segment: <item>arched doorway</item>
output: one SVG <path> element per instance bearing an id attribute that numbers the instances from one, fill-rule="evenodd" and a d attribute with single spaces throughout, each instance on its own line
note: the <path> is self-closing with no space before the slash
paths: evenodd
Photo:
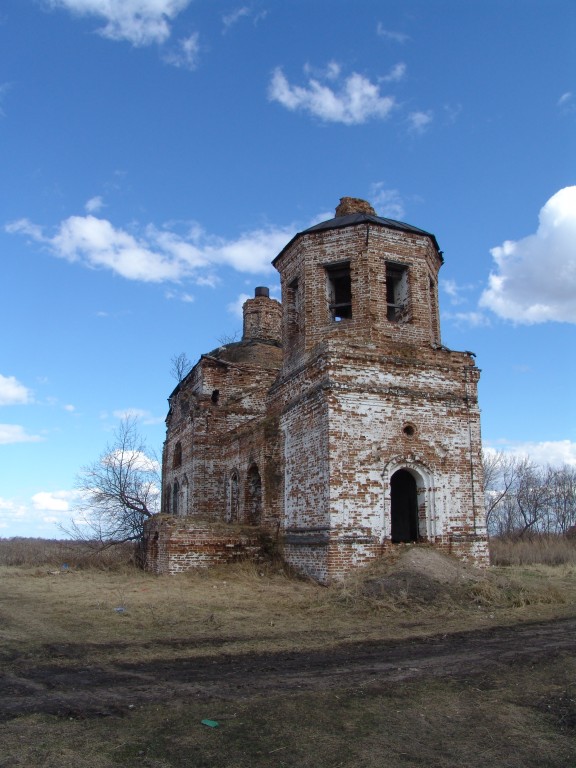
<path id="1" fill-rule="evenodd" d="M 252 464 L 248 470 L 246 488 L 246 523 L 253 525 L 259 525 L 261 521 L 262 509 L 262 486 L 260 474 L 256 464 Z"/>
<path id="2" fill-rule="evenodd" d="M 393 543 L 406 543 L 416 541 L 419 535 L 418 524 L 418 512 L 417 485 L 414 477 L 407 469 L 399 469 L 392 476 L 390 482 L 391 504 L 391 539 Z"/>

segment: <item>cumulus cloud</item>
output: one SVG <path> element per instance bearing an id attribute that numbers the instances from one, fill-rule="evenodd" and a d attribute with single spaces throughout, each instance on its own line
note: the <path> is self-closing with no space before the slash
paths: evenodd
<path id="1" fill-rule="evenodd" d="M 329 75 L 322 78 L 309 77 L 306 87 L 291 85 L 280 67 L 274 70 L 268 93 L 270 100 L 278 102 L 291 111 L 303 110 L 324 121 L 353 125 L 362 124 L 371 119 L 386 119 L 395 106 L 395 98 L 380 94 L 380 87 L 356 72 L 343 79 L 338 75 L 334 77 L 335 71 L 333 65 L 329 70 Z M 321 80 L 335 82 L 335 87 L 331 87 Z"/>
<path id="2" fill-rule="evenodd" d="M 157 460 L 140 451 L 121 450 L 117 449 L 102 457 L 100 461 L 102 466 L 106 466 L 117 467 L 121 463 L 129 466 L 136 471 L 152 473 L 159 473 L 161 470 L 161 465 Z"/>
<path id="3" fill-rule="evenodd" d="M 4 376 L 0 373 L 0 406 L 5 405 L 26 404 L 31 402 L 31 392 L 13 376 Z"/>
<path id="4" fill-rule="evenodd" d="M 44 440 L 40 436 L 28 434 L 23 426 L 11 424 L 0 424 L 0 444 L 10 444 L 30 442 L 38 442 Z"/>
<path id="5" fill-rule="evenodd" d="M 104 20 L 105 25 L 98 30 L 101 35 L 113 40 L 127 40 L 135 46 L 142 46 L 154 43 L 164 43 L 171 34 L 171 21 L 190 4 L 191 0 L 47 0 L 49 6 L 55 9 L 64 9 L 83 16 L 95 16 Z"/>
<path id="6" fill-rule="evenodd" d="M 13 222 L 5 227 L 8 233 L 25 235 L 48 248 L 54 255 L 93 269 L 107 269 L 129 280 L 158 283 L 192 280 L 200 284 L 213 284 L 215 280 L 214 271 L 221 266 L 229 266 L 239 272 L 254 274 L 271 271 L 271 261 L 295 233 L 293 228 L 270 228 L 253 230 L 242 234 L 234 240 L 208 234 L 198 225 L 191 225 L 183 235 L 167 229 L 160 229 L 150 224 L 135 234 L 116 227 L 108 220 L 88 215 L 84 216 L 72 216 L 61 222 L 54 234 L 47 236 L 42 228 L 25 219 Z"/>
<path id="7" fill-rule="evenodd" d="M 536 233 L 517 241 L 509 240 L 491 250 L 496 269 L 490 274 L 489 282 L 480 299 L 480 305 L 489 309 L 502 318 L 519 323 L 530 324 L 552 321 L 576 323 L 576 190 L 576 185 L 562 189 L 552 196 L 540 211 L 538 228 Z"/>
<path id="8" fill-rule="evenodd" d="M 20 521 L 26 517 L 27 511 L 25 506 L 11 499 L 7 499 L 0 497 L 0 528 L 6 528 L 12 525 L 16 521 Z"/>
<path id="9" fill-rule="evenodd" d="M 566 439 L 567 440 L 532 442 L 513 442 L 504 440 L 498 441 L 497 445 L 490 445 L 485 448 L 489 452 L 499 450 L 509 454 L 523 458 L 528 457 L 537 464 L 545 466 L 546 465 L 559 466 L 566 464 L 570 466 L 576 466 L 576 442 Z"/>
<path id="10" fill-rule="evenodd" d="M 32 501 L 34 509 L 41 511 L 60 512 L 67 512 L 70 508 L 70 502 L 75 496 L 75 491 L 57 491 L 53 492 L 38 492 L 32 496 Z"/>

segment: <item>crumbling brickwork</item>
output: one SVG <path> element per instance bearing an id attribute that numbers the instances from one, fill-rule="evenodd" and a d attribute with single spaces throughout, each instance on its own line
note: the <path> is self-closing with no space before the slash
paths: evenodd
<path id="1" fill-rule="evenodd" d="M 171 395 L 163 462 L 163 513 L 179 518 L 179 531 L 219 520 L 252 525 L 276 537 L 286 559 L 298 570 L 327 583 L 400 543 L 423 540 L 481 565 L 487 563 L 487 543 L 483 508 L 480 425 L 477 395 L 478 370 L 470 353 L 452 351 L 441 345 L 437 285 L 443 259 L 434 236 L 412 226 L 378 217 L 367 202 L 343 197 L 334 218 L 296 235 L 273 262 L 281 276 L 282 304 L 273 299 L 261 287 L 245 305 L 243 341 L 224 346 L 204 356 Z M 160 556 L 151 552 L 148 560 L 153 566 Z M 172 571 L 169 557 L 161 568 Z"/>

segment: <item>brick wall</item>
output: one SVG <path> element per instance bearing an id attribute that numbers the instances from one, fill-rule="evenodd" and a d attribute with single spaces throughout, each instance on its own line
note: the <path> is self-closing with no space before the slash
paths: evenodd
<path id="1" fill-rule="evenodd" d="M 450 351 L 441 345 L 438 300 L 438 273 L 443 261 L 434 236 L 412 227 L 377 218 L 368 203 L 343 198 L 337 218 L 297 235 L 274 261 L 281 277 L 282 305 L 270 298 L 262 287 L 244 304 L 244 334 L 241 342 L 227 344 L 204 356 L 171 395 L 163 460 L 163 512 L 172 513 L 176 487 L 178 517 L 149 523 L 149 563 L 158 573 L 214 562 L 255 546 L 252 536 L 241 540 L 205 525 L 205 521 L 251 523 L 284 543 L 285 558 L 297 569 L 325 583 L 364 564 L 404 539 L 424 541 L 479 564 L 487 564 L 487 541 L 483 509 L 480 420 L 477 398 L 478 370 L 470 353 Z"/>

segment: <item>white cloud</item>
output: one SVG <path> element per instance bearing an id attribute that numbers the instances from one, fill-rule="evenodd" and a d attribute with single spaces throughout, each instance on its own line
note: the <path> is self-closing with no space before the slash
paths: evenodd
<path id="1" fill-rule="evenodd" d="M 136 235 L 116 227 L 108 220 L 88 215 L 70 217 L 60 223 L 55 234 L 51 236 L 45 235 L 43 230 L 24 218 L 6 226 L 6 231 L 13 234 L 24 234 L 49 248 L 54 255 L 90 268 L 108 269 L 130 280 L 161 283 L 190 279 L 200 284 L 214 284 L 218 278 L 213 273 L 218 266 L 229 266 L 240 272 L 254 274 L 271 271 L 271 261 L 295 233 L 293 228 L 270 228 L 249 231 L 232 240 L 207 234 L 199 225 L 192 225 L 184 235 L 149 225 Z"/>
<path id="2" fill-rule="evenodd" d="M 440 287 L 443 292 L 449 296 L 450 302 L 454 306 L 463 304 L 467 302 L 467 298 L 463 295 L 475 289 L 472 284 L 459 284 L 453 279 L 440 279 Z"/>
<path id="3" fill-rule="evenodd" d="M 339 89 L 334 89 L 324 84 L 317 78 L 310 78 L 305 87 L 291 85 L 286 78 L 281 69 L 277 68 L 273 74 L 269 89 L 269 100 L 277 101 L 291 111 L 303 110 L 327 122 L 334 122 L 350 125 L 362 124 L 371 119 L 386 119 L 396 104 L 393 97 L 381 95 L 379 86 L 357 73 L 352 74 L 341 82 Z M 333 68 L 328 79 L 333 80 Z"/>
<path id="4" fill-rule="evenodd" d="M 490 319 L 480 311 L 469 311 L 467 312 L 442 312 L 441 316 L 443 320 L 448 320 L 458 326 L 473 327 L 483 327 L 490 326 Z"/>
<path id="5" fill-rule="evenodd" d="M 191 0 L 46 0 L 52 8 L 61 8 L 83 16 L 96 16 L 105 20 L 105 26 L 98 30 L 101 35 L 113 40 L 126 40 L 137 46 L 165 42 L 170 35 L 171 29 L 170 22 L 190 4 Z"/>
<path id="6" fill-rule="evenodd" d="M 386 189 L 383 182 L 377 182 L 372 185 L 370 198 L 375 208 L 381 216 L 392 219 L 401 220 L 405 214 L 404 204 L 401 196 L 398 190 L 394 189 Z"/>
<path id="7" fill-rule="evenodd" d="M 102 457 L 101 462 L 102 466 L 117 466 L 120 462 L 131 466 L 134 470 L 143 472 L 156 473 L 160 472 L 161 468 L 160 463 L 155 459 L 147 455 L 141 451 L 129 451 L 115 450 L 110 453 Z"/>
<path id="8" fill-rule="evenodd" d="M 11 444 L 29 442 L 38 442 L 43 440 L 45 438 L 35 435 L 31 435 L 26 432 L 25 428 L 20 425 L 6 424 L 0 424 L 0 445 L 5 444 Z"/>
<path id="9" fill-rule="evenodd" d="M 569 111 L 573 111 L 576 107 L 575 98 L 573 92 L 564 92 L 560 97 L 557 102 L 557 106 L 565 110 Z"/>
<path id="10" fill-rule="evenodd" d="M 497 444 L 488 446 L 486 450 L 491 451 L 500 450 L 508 454 L 520 457 L 528 457 L 536 463 L 543 466 L 548 465 L 557 466 L 565 464 L 572 466 L 576 466 L 576 443 L 567 439 L 556 441 L 524 442 L 516 442 L 504 440 L 497 441 Z"/>
<path id="11" fill-rule="evenodd" d="M 221 18 L 224 26 L 223 33 L 224 34 L 233 26 L 243 18 L 248 18 L 252 17 L 254 25 L 266 17 L 268 13 L 266 10 L 256 11 L 249 6 L 242 6 Z"/>
<path id="12" fill-rule="evenodd" d="M 74 405 L 70 404 L 67 404 L 63 406 L 63 409 L 68 412 L 75 412 L 76 409 Z"/>
<path id="13" fill-rule="evenodd" d="M 222 20 L 224 25 L 224 31 L 226 31 L 240 20 L 241 18 L 246 17 L 251 15 L 251 9 L 247 6 L 242 6 L 234 11 L 227 15 L 223 16 Z"/>
<path id="14" fill-rule="evenodd" d="M 197 68 L 200 49 L 198 33 L 194 33 L 189 36 L 178 41 L 175 48 L 170 51 L 163 57 L 165 62 L 174 66 L 185 69 L 192 70 Z"/>
<path id="15" fill-rule="evenodd" d="M 152 425 L 161 423 L 165 420 L 164 416 L 155 417 L 147 410 L 135 408 L 127 408 L 113 411 L 113 416 L 118 419 L 138 419 L 143 425 Z"/>
<path id="16" fill-rule="evenodd" d="M 406 64 L 402 63 L 398 63 L 393 67 L 389 73 L 381 78 L 381 82 L 397 82 L 403 79 L 406 73 Z"/>
<path id="17" fill-rule="evenodd" d="M 54 492 L 38 492 L 32 496 L 32 501 L 34 510 L 54 512 L 67 512 L 70 508 L 70 502 L 76 495 L 74 491 L 56 491 Z"/>
<path id="18" fill-rule="evenodd" d="M 549 321 L 576 323 L 576 185 L 562 189 L 550 198 L 540 212 L 537 232 L 517 241 L 506 241 L 500 246 L 490 249 L 497 269 L 490 274 L 489 282 L 480 299 L 480 305 L 489 309 L 501 317 L 518 323 L 531 324 Z"/>
<path id="19" fill-rule="evenodd" d="M 409 35 L 385 29 L 380 21 L 377 26 L 377 35 L 385 39 L 393 41 L 399 43 L 404 43 L 410 39 Z"/>
<path id="20" fill-rule="evenodd" d="M 241 318 L 243 317 L 243 306 L 246 301 L 252 297 L 244 292 L 237 297 L 235 301 L 228 304 L 227 309 L 229 312 Z"/>
<path id="21" fill-rule="evenodd" d="M 13 376 L 4 376 L 0 373 L 0 406 L 5 405 L 26 404 L 31 402 L 31 392 Z"/>
<path id="22" fill-rule="evenodd" d="M 25 506 L 16 502 L 13 500 L 0 497 L 0 528 L 8 527 L 9 524 L 16 520 L 20 520 L 26 516 L 27 511 Z"/>
<path id="23" fill-rule="evenodd" d="M 433 120 L 433 113 L 430 111 L 425 112 L 421 111 L 416 111 L 408 114 L 408 120 L 410 128 L 413 132 L 422 133 L 424 132 Z"/>
<path id="24" fill-rule="evenodd" d="M 101 196 L 95 196 L 87 201 L 85 205 L 85 210 L 89 213 L 95 213 L 99 211 L 104 205 L 103 200 Z"/>
<path id="25" fill-rule="evenodd" d="M 66 522 L 69 516 L 69 502 L 73 500 L 78 493 L 74 491 L 57 491 L 55 492 L 38 492 L 26 503 L 13 499 L 0 498 L 0 530 L 5 531 L 4 535 L 17 536 L 62 537 L 62 532 L 54 530 L 54 524 Z"/>
<path id="26" fill-rule="evenodd" d="M 179 300 L 185 303 L 192 303 L 195 301 L 195 297 L 191 294 L 184 292 L 179 292 L 172 290 L 167 290 L 164 294 L 166 298 L 170 300 L 174 299 Z"/>
<path id="27" fill-rule="evenodd" d="M 2 107 L 2 103 L 5 95 L 11 87 L 11 83 L 4 83 L 0 85 L 0 117 L 4 117 L 5 113 Z"/>

